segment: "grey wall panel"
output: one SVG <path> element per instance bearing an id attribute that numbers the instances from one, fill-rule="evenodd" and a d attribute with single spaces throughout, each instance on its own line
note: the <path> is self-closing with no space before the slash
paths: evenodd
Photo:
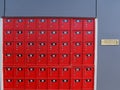
<path id="1" fill-rule="evenodd" d="M 101 46 L 100 44 L 100 40 L 104 38 L 113 39 L 120 39 L 120 0 L 98 0 L 98 32 L 99 37 L 98 56 L 98 77 L 97 90 L 120 90 L 120 46 Z"/>
<path id="2" fill-rule="evenodd" d="M 0 0 L 0 17 L 4 15 L 4 0 Z"/>
<path id="3" fill-rule="evenodd" d="M 74 17 L 72 16 L 77 17 L 95 17 L 96 15 L 96 7 L 95 9 L 96 5 L 96 0 L 6 0 L 6 16 L 53 16 Z"/>

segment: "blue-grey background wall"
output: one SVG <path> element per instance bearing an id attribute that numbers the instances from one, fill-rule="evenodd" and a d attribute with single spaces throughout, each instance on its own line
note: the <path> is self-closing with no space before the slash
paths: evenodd
<path id="1" fill-rule="evenodd" d="M 120 80 L 120 54 L 120 46 L 101 46 L 100 44 L 100 40 L 104 38 L 119 39 L 120 39 L 120 0 L 97 0 L 97 8 L 96 6 L 96 0 L 53 0 L 10 0 L 6 0 L 5 12 L 5 16 L 53 16 L 72 17 L 97 17 L 98 19 L 98 67 L 97 86 L 97 90 L 120 90 L 120 84 L 119 86 Z M 0 16 L 3 16 L 3 0 L 0 0 Z"/>

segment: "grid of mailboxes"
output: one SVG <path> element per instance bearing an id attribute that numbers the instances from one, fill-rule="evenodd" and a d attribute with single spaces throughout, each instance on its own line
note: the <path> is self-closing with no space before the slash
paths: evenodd
<path id="1" fill-rule="evenodd" d="M 55 90 L 53 89 L 60 90 L 64 90 L 62 89 L 71 90 L 94 90 L 94 62 L 95 32 L 95 19 L 93 18 L 73 18 L 43 17 L 14 17 L 16 18 L 11 17 L 3 18 L 3 65 L 4 71 L 3 76 L 4 86 L 4 90 L 33 90 L 49 90 L 47 89 Z"/>

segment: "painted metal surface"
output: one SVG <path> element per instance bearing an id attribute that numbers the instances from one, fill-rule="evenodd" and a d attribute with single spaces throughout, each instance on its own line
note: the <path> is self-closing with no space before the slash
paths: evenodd
<path id="1" fill-rule="evenodd" d="M 3 64 L 4 70 L 3 68 L 4 74 L 3 80 L 4 82 L 4 89 L 47 89 L 56 89 L 60 90 L 65 89 L 70 89 L 74 90 L 78 89 L 83 90 L 89 89 L 87 90 L 94 90 L 95 74 L 95 54 L 95 19 L 93 18 L 54 18 L 56 17 L 50 18 L 39 17 L 37 18 L 24 18 L 19 17 L 21 18 L 3 18 Z M 39 33 L 46 35 L 47 35 L 45 41 L 37 39 L 36 34 L 40 34 Z M 61 37 L 63 37 L 67 35 L 66 41 L 60 41 L 60 37 L 58 37 L 62 30 L 67 30 L 63 32 Z M 45 29 L 38 28 L 38 23 L 40 27 L 42 25 L 38 22 L 47 23 L 47 28 L 45 25 Z M 79 38 L 71 39 L 73 38 L 77 36 L 78 35 L 82 35 L 82 37 L 78 39 Z M 44 86 L 48 87 L 44 87 L 38 86 L 44 83 Z M 79 29 L 78 28 L 78 24 L 83 27 Z M 68 40 L 68 36 L 71 40 Z M 41 35 L 38 37 L 42 37 Z M 32 39 L 27 39 L 30 38 Z"/>
<path id="2" fill-rule="evenodd" d="M 49 16 L 49 17 L 51 16 L 60 17 L 58 16 L 63 17 L 96 17 L 96 0 L 74 0 L 76 1 L 70 0 L 62 0 L 58 1 L 54 0 L 47 1 L 49 0 L 35 0 L 37 1 L 31 0 L 6 0 L 6 3 L 5 16 L 33 16 L 33 17 L 36 16 Z"/>

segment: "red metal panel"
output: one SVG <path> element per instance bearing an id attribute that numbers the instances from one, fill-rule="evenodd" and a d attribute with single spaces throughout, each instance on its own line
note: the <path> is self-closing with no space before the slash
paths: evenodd
<path id="1" fill-rule="evenodd" d="M 58 35 L 59 31 L 54 31 L 56 30 L 52 31 L 48 31 L 48 41 L 53 41 L 51 42 L 56 41 L 60 40 L 58 39 L 59 35 L 59 33 Z"/>
<path id="2" fill-rule="evenodd" d="M 3 56 L 4 60 L 3 61 L 4 65 L 13 65 L 14 61 L 14 54 L 12 53 L 4 53 Z"/>
<path id="3" fill-rule="evenodd" d="M 83 47 L 82 42 L 74 42 L 72 43 L 71 44 L 71 49 L 72 47 L 71 53 L 82 53 L 82 45 Z"/>
<path id="4" fill-rule="evenodd" d="M 71 57 L 71 64 L 74 65 L 81 65 L 83 63 L 83 59 L 82 54 L 78 53 L 74 54 L 72 54 Z"/>
<path id="5" fill-rule="evenodd" d="M 92 53 L 94 53 L 94 42 L 86 42 L 82 45 L 84 45 L 83 48 L 83 52 L 85 53 L 89 53 L 87 52 Z"/>
<path id="6" fill-rule="evenodd" d="M 71 31 L 71 41 L 74 42 L 79 41 L 83 41 L 83 36 L 82 38 L 83 34 L 83 31 Z"/>
<path id="7" fill-rule="evenodd" d="M 62 79 L 60 80 L 59 81 L 59 86 L 60 88 L 58 89 L 63 90 L 65 89 L 66 90 L 70 90 L 70 84 L 71 84 L 69 79 Z"/>
<path id="8" fill-rule="evenodd" d="M 46 18 L 39 18 L 36 20 L 37 24 L 36 22 L 37 25 L 36 26 L 37 30 L 47 30 L 48 24 L 47 26 L 48 22 L 47 24 L 48 19 Z"/>
<path id="9" fill-rule="evenodd" d="M 39 79 L 43 79 L 43 78 L 47 79 L 48 77 L 48 68 L 46 67 L 38 67 L 37 70 L 36 74 L 37 72 L 37 78 Z"/>
<path id="10" fill-rule="evenodd" d="M 49 79 L 48 82 L 48 88 L 51 90 L 56 90 L 54 89 L 58 90 L 59 86 L 59 80 L 57 79 Z"/>
<path id="11" fill-rule="evenodd" d="M 83 68 L 79 66 L 80 67 L 73 67 L 71 70 L 71 78 L 74 79 L 81 78 L 82 80 L 83 74 Z"/>
<path id="12" fill-rule="evenodd" d="M 83 24 L 83 30 L 94 30 L 95 28 L 95 20 L 93 19 L 84 19 Z"/>
<path id="13" fill-rule="evenodd" d="M 47 51 L 48 45 L 48 43 L 46 42 L 37 42 L 36 45 L 36 52 L 39 53 L 47 53 L 48 49 Z"/>
<path id="14" fill-rule="evenodd" d="M 14 42 L 9 41 L 5 41 L 4 43 L 3 41 L 3 48 L 4 52 L 8 53 L 12 53 L 14 49 L 13 46 L 14 48 Z"/>
<path id="15" fill-rule="evenodd" d="M 17 79 L 18 78 L 23 78 L 24 80 L 25 74 L 25 69 L 22 67 L 15 67 L 14 70 L 14 76 L 16 77 L 13 77 Z"/>
<path id="16" fill-rule="evenodd" d="M 84 79 L 83 82 L 83 88 L 88 89 L 94 88 L 94 80 L 92 79 Z"/>
<path id="17" fill-rule="evenodd" d="M 73 19 L 71 19 L 71 29 L 74 30 L 83 30 L 83 19 L 75 18 Z"/>
<path id="18" fill-rule="evenodd" d="M 26 23 L 26 22 L 25 18 L 17 18 L 14 20 L 15 24 L 14 22 L 15 26 L 13 27 L 15 30 L 20 29 L 25 29 Z"/>
<path id="19" fill-rule="evenodd" d="M 14 31 L 14 40 L 17 41 L 24 41 L 25 37 L 24 39 L 25 35 L 25 31 L 23 30 L 18 30 Z"/>
<path id="20" fill-rule="evenodd" d="M 25 21 L 26 19 L 26 24 L 25 28 L 28 30 L 32 30 L 30 29 L 35 30 L 36 30 L 36 18 L 29 18 L 27 19 L 26 17 Z"/>
<path id="21" fill-rule="evenodd" d="M 23 90 L 25 86 L 25 80 L 23 79 L 15 79 L 14 84 L 14 90 L 18 90 L 22 89 Z"/>
<path id="22" fill-rule="evenodd" d="M 9 30 L 4 30 L 3 33 L 3 37 L 4 41 L 13 41 L 14 37 L 15 39 L 14 35 L 14 31 L 7 29 Z"/>
<path id="23" fill-rule="evenodd" d="M 41 31 L 37 31 L 36 34 L 36 41 L 47 41 L 48 39 L 48 31 L 42 30 Z"/>
<path id="24" fill-rule="evenodd" d="M 59 31 L 59 38 L 60 42 L 65 42 L 68 41 L 66 42 L 70 41 L 70 36 L 71 32 L 67 30 L 62 30 L 64 31 Z"/>
<path id="25" fill-rule="evenodd" d="M 36 57 L 37 57 L 35 53 L 29 53 L 25 54 L 26 56 L 25 61 L 26 59 L 26 64 L 32 66 L 30 65 L 35 65 L 36 63 Z"/>
<path id="26" fill-rule="evenodd" d="M 85 53 L 83 56 L 83 64 L 94 64 L 94 54 L 92 53 Z"/>
<path id="27" fill-rule="evenodd" d="M 14 68 L 10 67 L 4 67 L 4 78 L 13 78 L 14 76 Z"/>
<path id="28" fill-rule="evenodd" d="M 82 79 L 72 79 L 71 82 L 71 89 L 74 90 L 82 90 Z"/>
<path id="29" fill-rule="evenodd" d="M 29 42 L 25 42 L 25 49 L 26 47 L 25 52 L 28 53 L 35 53 L 36 49 L 36 42 L 30 41 Z"/>
<path id="30" fill-rule="evenodd" d="M 37 80 L 37 89 L 35 90 L 47 90 L 48 86 L 48 80 L 46 79 L 41 79 Z"/>
<path id="31" fill-rule="evenodd" d="M 39 54 L 37 54 L 36 63 L 38 65 L 47 65 L 48 55 L 49 54 L 41 53 Z"/>
<path id="32" fill-rule="evenodd" d="M 59 46 L 60 50 L 60 53 L 69 53 L 70 51 L 70 43 L 68 42 L 61 42 Z"/>
<path id="33" fill-rule="evenodd" d="M 89 41 L 94 41 L 94 32 L 92 31 L 84 31 L 84 35 L 83 38 L 84 42 Z"/>
<path id="34" fill-rule="evenodd" d="M 28 77 L 28 79 L 32 78 L 36 78 L 36 74 L 37 70 L 35 67 L 28 67 L 26 68 L 25 69 L 25 78 L 27 79 Z"/>
<path id="35" fill-rule="evenodd" d="M 69 18 L 61 18 L 60 21 L 60 30 L 70 30 L 70 24 L 71 22 Z"/>
<path id="36" fill-rule="evenodd" d="M 64 67 L 60 68 L 59 69 L 59 77 L 62 79 L 67 78 L 65 79 L 70 79 L 71 73 L 71 72 L 70 68 Z M 60 82 L 61 82 L 61 81 L 60 80 Z M 69 82 L 70 82 L 70 81 L 69 80 Z"/>
<path id="37" fill-rule="evenodd" d="M 58 24 L 59 20 L 60 19 L 55 18 L 51 18 L 49 19 L 48 20 L 48 30 L 58 30 L 59 26 L 58 28 L 59 22 Z"/>
<path id="38" fill-rule="evenodd" d="M 37 39 L 36 34 L 37 32 L 34 30 L 29 30 L 27 31 L 26 29 L 25 34 L 25 41 L 36 41 L 36 37 Z"/>
<path id="39" fill-rule="evenodd" d="M 70 56 L 72 56 L 68 53 L 62 53 L 60 54 L 59 55 L 59 63 L 60 67 L 62 65 L 70 65 Z"/>
<path id="40" fill-rule="evenodd" d="M 14 52 L 17 53 L 24 53 L 25 51 L 25 43 L 22 41 L 16 41 L 18 42 L 14 42 Z M 12 46 L 12 48 L 13 48 L 13 47 Z"/>
<path id="41" fill-rule="evenodd" d="M 14 54 L 14 63 L 16 66 L 19 65 L 25 65 L 25 54 L 23 53 L 18 53 Z"/>
<path id="42" fill-rule="evenodd" d="M 55 42 L 51 42 L 49 43 L 48 44 L 48 53 L 58 53 L 59 49 L 58 45 L 59 47 L 59 43 Z"/>
<path id="43" fill-rule="evenodd" d="M 11 18 L 4 18 L 3 21 L 4 25 L 3 23 L 3 28 L 6 29 L 13 29 L 15 24 L 15 19 Z"/>
<path id="44" fill-rule="evenodd" d="M 25 82 L 25 90 L 31 90 L 29 89 L 34 90 L 35 90 L 37 86 L 36 83 L 37 85 L 37 80 L 33 79 L 26 79 Z"/>
<path id="45" fill-rule="evenodd" d="M 4 79 L 4 88 L 9 90 L 13 90 L 14 86 L 14 79 Z"/>
<path id="46" fill-rule="evenodd" d="M 59 73 L 59 69 L 55 67 L 51 67 L 49 68 L 48 69 L 48 78 L 58 78 Z"/>
<path id="47" fill-rule="evenodd" d="M 84 66 L 83 74 L 83 78 L 90 78 L 94 79 L 94 67 L 92 66 Z"/>
<path id="48" fill-rule="evenodd" d="M 53 66 L 54 65 L 58 65 L 59 57 L 59 55 L 54 53 L 50 54 L 48 56 L 48 65 Z"/>

